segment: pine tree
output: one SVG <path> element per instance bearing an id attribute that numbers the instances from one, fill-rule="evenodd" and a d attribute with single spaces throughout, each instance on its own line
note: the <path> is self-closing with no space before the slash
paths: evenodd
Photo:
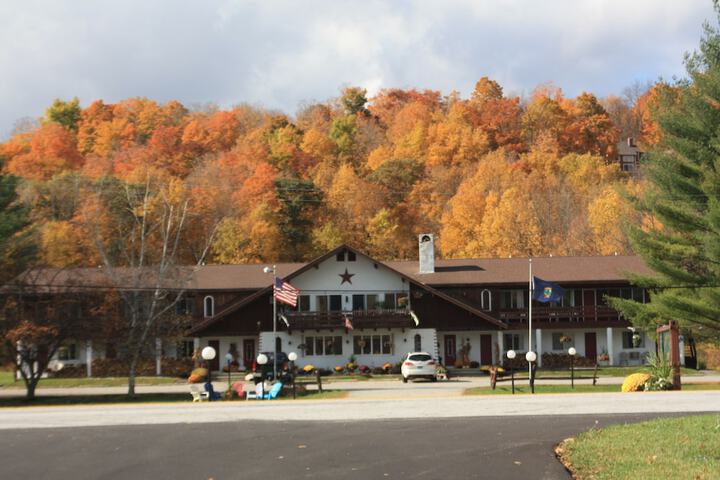
<path id="1" fill-rule="evenodd" d="M 664 95 L 655 114 L 661 133 L 662 141 L 656 150 L 646 157 L 645 171 L 650 185 L 646 193 L 633 199 L 636 208 L 646 219 L 644 225 L 632 227 L 629 233 L 635 251 L 653 271 L 654 275 L 632 277 L 633 283 L 651 289 L 651 303 L 642 304 L 629 300 L 612 299 L 612 303 L 637 325 L 649 326 L 675 320 L 699 337 L 720 338 L 720 30 L 707 24 L 698 51 L 685 57 L 688 79 L 677 83 L 674 88 L 663 89 Z M 720 10 L 716 2 L 716 11 L 720 21 Z"/>

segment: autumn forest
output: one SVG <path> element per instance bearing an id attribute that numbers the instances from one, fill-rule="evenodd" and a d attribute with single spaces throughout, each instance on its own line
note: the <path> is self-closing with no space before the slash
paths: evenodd
<path id="1" fill-rule="evenodd" d="M 622 172 L 616 161 L 617 142 L 633 136 L 645 150 L 658 142 L 657 128 L 650 116 L 661 84 L 601 99 L 588 92 L 569 99 L 554 85 L 541 85 L 527 98 L 505 95 L 501 84 L 481 77 L 468 99 L 452 92 L 387 89 L 370 98 L 362 88 L 345 87 L 335 99 L 303 106 L 294 116 L 243 104 L 224 110 L 211 106 L 191 109 L 174 100 L 163 104 L 137 97 L 111 104 L 98 100 L 81 107 L 77 99 L 54 101 L 42 119 L 20 126 L 0 148 L 4 174 L 17 177 L 17 201 L 27 210 L 28 226 L 43 264 L 60 267 L 100 265 L 104 253 L 126 239 L 116 226 L 116 212 L 107 192 L 138 192 L 129 187 L 140 185 L 159 194 L 167 205 L 183 205 L 182 239 L 178 244 L 180 263 L 234 263 L 307 260 L 345 241 L 380 259 L 415 258 L 417 233 L 436 232 L 441 256 L 446 258 L 545 255 L 604 255 L 630 252 L 624 225 L 640 221 L 624 195 L 643 190 L 642 178 Z M 153 207 L 148 210 L 130 212 L 134 220 L 145 219 Z"/>

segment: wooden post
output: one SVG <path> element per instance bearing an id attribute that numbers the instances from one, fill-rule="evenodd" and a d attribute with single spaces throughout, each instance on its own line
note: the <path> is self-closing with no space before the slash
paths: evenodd
<path id="1" fill-rule="evenodd" d="M 598 364 L 597 361 L 594 368 L 593 379 L 593 386 L 595 386 L 597 382 L 597 374 L 598 368 Z"/>
<path id="2" fill-rule="evenodd" d="M 677 322 L 671 321 L 668 325 L 664 325 L 657 328 L 657 342 L 656 346 L 658 354 L 667 355 L 666 346 L 669 351 L 670 362 L 672 367 L 672 378 L 673 388 L 677 390 L 681 390 L 680 358 L 679 341 L 679 331 Z M 664 341 L 667 337 L 669 344 Z"/>
<path id="3" fill-rule="evenodd" d="M 322 381 L 321 377 L 320 372 L 319 370 L 316 370 L 316 378 L 319 392 L 322 393 Z"/>

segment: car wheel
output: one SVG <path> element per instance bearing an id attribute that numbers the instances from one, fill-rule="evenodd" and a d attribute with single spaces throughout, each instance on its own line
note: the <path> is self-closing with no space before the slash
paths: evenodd
<path id="1" fill-rule="evenodd" d="M 408 378 L 404 376 L 402 376 L 402 381 L 403 383 L 407 383 L 408 382 Z"/>

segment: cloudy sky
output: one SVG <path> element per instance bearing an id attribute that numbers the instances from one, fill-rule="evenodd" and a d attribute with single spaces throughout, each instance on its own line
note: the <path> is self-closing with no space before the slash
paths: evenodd
<path id="1" fill-rule="evenodd" d="M 98 97 L 110 102 L 137 95 L 163 101 L 176 98 L 186 104 L 214 102 L 224 107 L 245 101 L 293 114 L 301 103 L 335 97 L 343 85 L 361 85 L 374 92 L 383 87 L 428 88 L 468 95 L 477 79 L 484 75 L 498 80 L 508 93 L 528 93 L 538 84 L 552 81 L 572 97 L 587 89 L 601 96 L 620 92 L 630 84 L 683 75 L 682 54 L 697 47 L 703 21 L 715 19 L 711 0 L 438 0 L 434 1 L 264 0 L 53 0 L 3 0 L 0 4 L 0 139 L 6 138 L 18 118 L 40 116 L 53 99 L 79 97 L 84 106 Z"/>

